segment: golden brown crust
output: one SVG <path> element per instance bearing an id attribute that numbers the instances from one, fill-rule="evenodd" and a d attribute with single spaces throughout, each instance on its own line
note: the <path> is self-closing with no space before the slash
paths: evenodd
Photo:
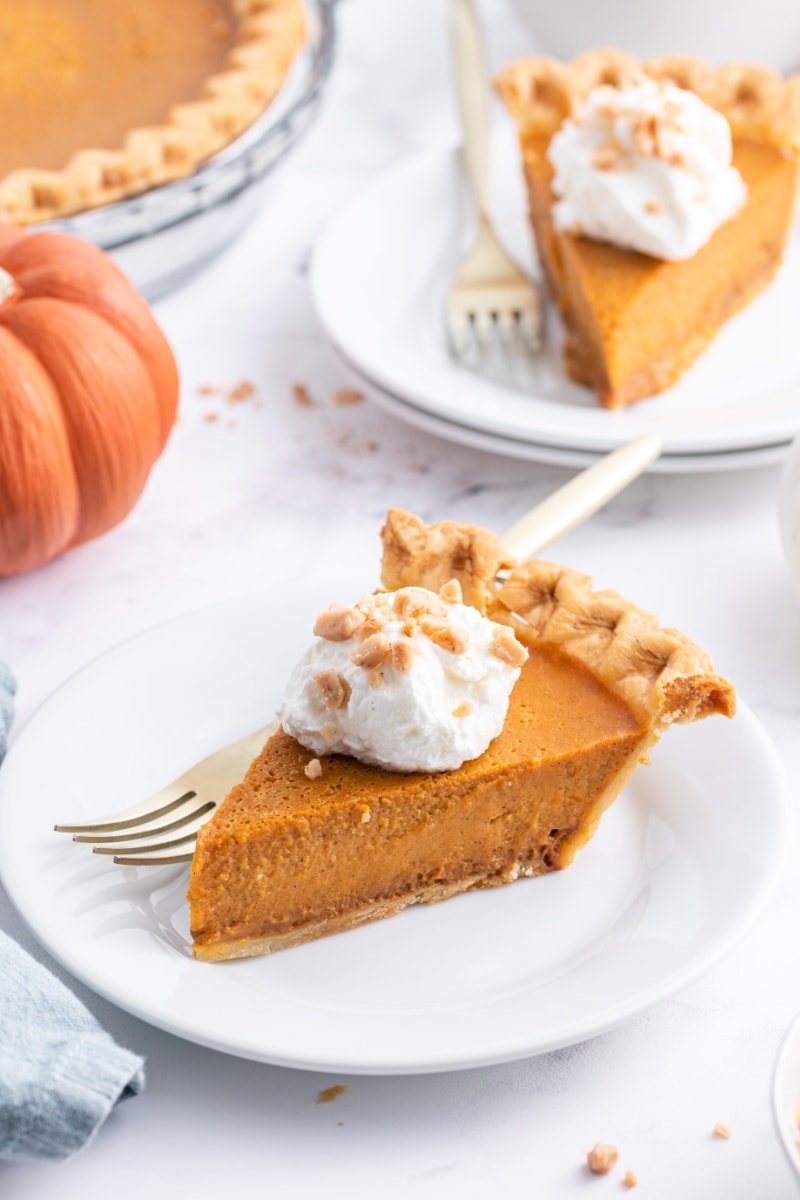
<path id="1" fill-rule="evenodd" d="M 382 581 L 386 587 L 417 585 L 429 587 L 441 575 L 458 578 L 470 602 L 496 620 L 510 623 L 521 637 L 543 639 L 581 662 L 637 711 L 646 714 L 656 733 L 674 722 L 688 723 L 714 713 L 732 716 L 736 708 L 734 687 L 715 673 L 710 657 L 680 631 L 659 626 L 658 618 L 611 590 L 593 591 L 591 578 L 570 568 L 537 560 L 515 565 L 496 537 L 477 527 L 446 522 L 427 526 L 411 513 L 392 509 L 383 532 L 385 554 Z M 399 556 L 402 571 L 398 573 L 398 543 L 403 553 Z"/>
<path id="2" fill-rule="evenodd" d="M 307 33 L 302 0 L 233 0 L 239 23 L 239 40 L 228 56 L 223 70 L 207 79 L 203 98 L 173 106 L 166 124 L 131 130 L 121 150 L 87 148 L 73 155 L 63 171 L 19 168 L 0 180 L 0 217 L 22 224 L 31 224 L 98 207 L 189 176 L 197 166 L 230 143 L 260 116 L 281 86 Z"/>
<path id="3" fill-rule="evenodd" d="M 711 658 L 679 630 L 659 626 L 658 618 L 611 590 L 593 591 L 591 578 L 572 569 L 537 560 L 519 565 L 499 587 L 496 595 L 513 626 L 526 629 L 584 663 L 600 680 L 620 695 L 637 711 L 646 713 L 657 732 L 674 722 L 687 723 L 715 713 L 732 716 L 735 710 L 735 691 L 730 683 L 716 675 Z"/>
<path id="4" fill-rule="evenodd" d="M 484 612 L 491 606 L 495 578 L 500 570 L 512 566 L 514 561 L 494 535 L 479 527 L 448 521 L 428 526 L 417 516 L 399 508 L 391 508 L 388 513 L 381 535 L 383 546 L 381 582 L 388 591 L 411 585 L 422 586 L 436 592 L 454 578 L 460 581 L 464 602 Z"/>
<path id="5" fill-rule="evenodd" d="M 695 57 L 679 55 L 642 60 L 624 52 L 611 49 L 597 49 L 585 53 L 568 63 L 542 56 L 523 59 L 506 68 L 495 81 L 497 90 L 510 113 L 525 131 L 544 135 L 553 133 L 570 114 L 575 103 L 600 84 L 620 85 L 643 75 L 651 78 L 669 80 L 694 93 L 728 119 L 734 135 L 753 138 L 789 149 L 800 149 L 800 76 L 784 77 L 771 69 L 743 63 L 733 63 L 716 68 Z"/>

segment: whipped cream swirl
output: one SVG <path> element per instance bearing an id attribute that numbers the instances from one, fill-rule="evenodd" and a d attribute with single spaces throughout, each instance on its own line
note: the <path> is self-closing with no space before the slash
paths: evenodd
<path id="1" fill-rule="evenodd" d="M 745 184 L 732 164 L 731 130 L 724 116 L 703 102 L 698 96 L 669 82 L 644 78 L 620 89 L 606 84 L 594 89 L 550 141 L 549 158 L 555 170 L 553 218 L 557 227 L 671 261 L 691 257 L 711 236 L 717 227 L 739 210 L 746 196 Z"/>
<path id="2" fill-rule="evenodd" d="M 475 608 L 462 604 L 459 584 L 454 579 L 437 593 L 416 586 L 365 596 L 351 608 L 331 607 L 316 619 L 313 642 L 292 673 L 279 716 L 285 730 L 316 755 L 342 753 L 395 772 L 436 772 L 454 769 L 481 754 L 502 730 L 511 690 L 528 653 L 509 628 L 484 618 Z"/>

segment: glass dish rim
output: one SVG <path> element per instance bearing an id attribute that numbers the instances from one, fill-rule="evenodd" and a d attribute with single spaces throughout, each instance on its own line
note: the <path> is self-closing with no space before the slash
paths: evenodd
<path id="1" fill-rule="evenodd" d="M 110 251 L 147 237 L 215 205 L 221 192 L 227 197 L 238 189 L 236 184 L 226 191 L 225 184 L 234 169 L 259 160 L 263 165 L 251 170 L 241 188 L 257 182 L 283 158 L 315 110 L 333 63 L 335 40 L 334 6 L 337 0 L 303 0 L 311 14 L 311 31 L 306 47 L 308 76 L 301 82 L 299 92 L 276 118 L 274 109 L 281 101 L 281 91 L 256 121 L 228 145 L 199 166 L 187 177 L 96 208 L 39 223 L 28 228 L 30 232 L 58 232 L 72 234 Z M 197 205 L 189 212 L 181 211 L 180 217 L 171 216 L 172 206 L 188 196 L 194 196 Z M 137 220 L 141 224 L 137 232 L 134 228 Z M 114 229 L 124 231 L 114 237 Z M 268 154 L 276 146 L 277 154 Z"/>

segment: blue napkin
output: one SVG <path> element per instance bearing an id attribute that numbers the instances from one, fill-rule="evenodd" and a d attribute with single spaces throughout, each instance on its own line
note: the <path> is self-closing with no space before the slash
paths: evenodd
<path id="1" fill-rule="evenodd" d="M 0 1160 L 63 1159 L 88 1145 L 118 1101 L 138 1094 L 144 1086 L 143 1059 L 118 1045 L 100 1026 L 83 1004 L 49 971 L 0 930 Z M 14 680 L 7 666 L 0 660 L 0 761 L 4 756 L 13 708 Z"/>

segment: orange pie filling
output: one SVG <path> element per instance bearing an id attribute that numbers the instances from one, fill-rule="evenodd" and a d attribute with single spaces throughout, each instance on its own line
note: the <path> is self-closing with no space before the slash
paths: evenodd
<path id="1" fill-rule="evenodd" d="M 265 949 L 274 938 L 294 945 L 316 935 L 319 929 L 347 929 L 420 900 L 430 901 L 477 886 L 488 886 L 566 866 L 590 834 L 610 798 L 610 782 L 616 791 L 647 746 L 646 730 L 630 708 L 580 666 L 556 650 L 533 646 L 515 688 L 502 733 L 479 758 L 444 774 L 392 773 L 338 754 L 324 758 L 321 778 L 312 781 L 303 774 L 312 754 L 280 729 L 198 838 L 189 893 L 196 955 L 211 959 L 255 952 L 252 939 L 261 939 Z"/>

